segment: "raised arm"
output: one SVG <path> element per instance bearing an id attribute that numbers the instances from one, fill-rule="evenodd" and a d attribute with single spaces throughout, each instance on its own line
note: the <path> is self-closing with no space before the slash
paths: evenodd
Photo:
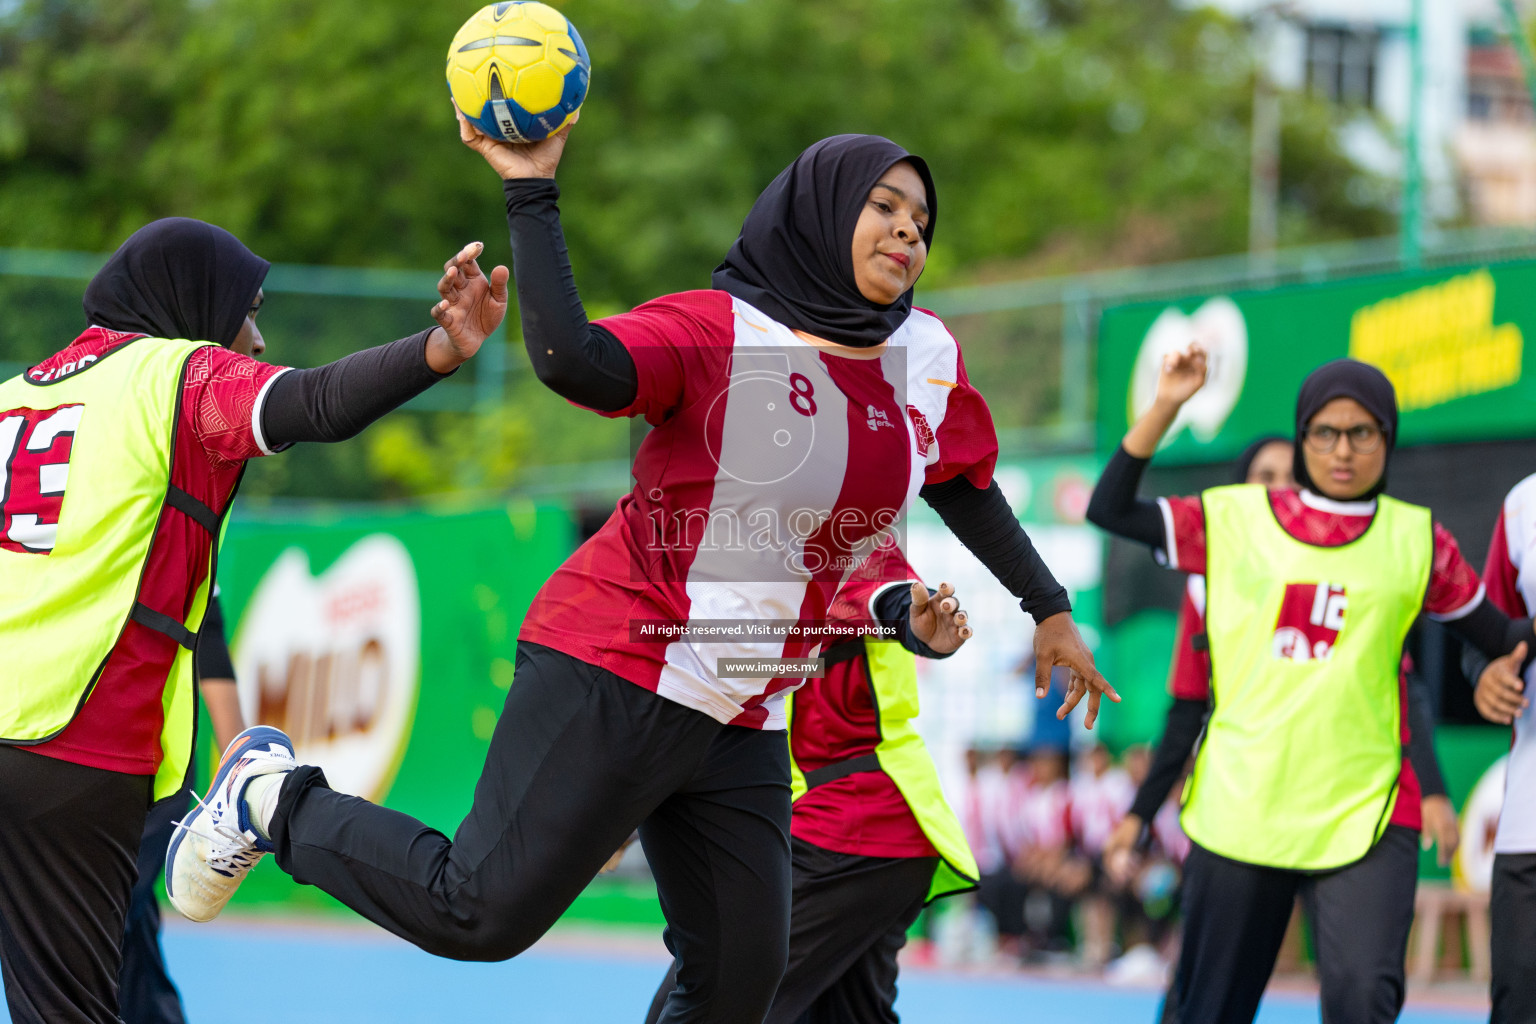
<path id="1" fill-rule="evenodd" d="M 1137 490 L 1146 467 L 1162 439 L 1183 406 L 1205 383 L 1207 367 L 1206 352 L 1197 344 L 1191 344 L 1186 351 L 1171 353 L 1164 359 L 1153 404 L 1132 426 L 1103 472 L 1090 500 L 1086 519 L 1107 532 L 1154 547 L 1165 546 L 1164 519 L 1156 503 L 1137 497 Z"/>
<path id="2" fill-rule="evenodd" d="M 571 127 L 539 143 L 513 144 L 486 137 L 459 114 L 460 140 L 483 156 L 502 179 L 526 352 L 540 381 L 565 399 L 605 413 L 624 409 L 634 403 L 638 386 L 637 372 L 628 351 L 610 332 L 589 323 L 577 289 L 559 219 L 559 189 L 553 179 Z"/>

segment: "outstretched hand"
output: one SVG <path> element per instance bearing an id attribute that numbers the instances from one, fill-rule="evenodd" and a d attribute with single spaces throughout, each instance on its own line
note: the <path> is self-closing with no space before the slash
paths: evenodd
<path id="1" fill-rule="evenodd" d="M 1052 671 L 1058 665 L 1069 668 L 1071 674 L 1067 693 L 1063 703 L 1057 711 L 1057 719 L 1063 719 L 1075 709 L 1085 694 L 1089 699 L 1085 727 L 1091 730 L 1097 718 L 1102 698 L 1107 695 L 1113 702 L 1120 702 L 1120 696 L 1096 668 L 1092 654 L 1083 640 L 1069 612 L 1060 612 L 1037 623 L 1034 638 L 1037 683 L 1036 698 L 1044 698 L 1049 690 Z"/>
<path id="2" fill-rule="evenodd" d="M 912 600 L 909 615 L 909 624 L 912 634 L 937 653 L 948 654 L 956 650 L 974 634 L 967 624 L 968 616 L 959 606 L 958 600 L 954 596 L 954 587 L 948 583 L 941 583 L 936 596 L 930 596 L 926 586 L 919 581 L 913 583 L 911 590 Z"/>
<path id="3" fill-rule="evenodd" d="M 1101 859 L 1106 873 L 1116 886 L 1127 886 L 1132 879 L 1139 861 L 1136 848 L 1144 823 L 1137 814 L 1127 813 L 1113 830 L 1102 851 Z"/>
<path id="4" fill-rule="evenodd" d="M 1527 642 L 1521 641 L 1512 652 L 1490 662 L 1477 682 L 1474 691 L 1474 704 L 1484 719 L 1501 724 L 1510 724 L 1523 713 L 1530 701 L 1524 694 L 1525 684 L 1519 673 L 1527 652 Z"/>
<path id="5" fill-rule="evenodd" d="M 571 129 L 579 119 L 579 110 L 567 126 L 547 139 L 531 143 L 512 143 L 492 138 L 479 131 L 464 115 L 454 103 L 461 141 L 470 148 L 481 154 L 504 180 L 520 178 L 546 178 L 553 179 Z"/>
<path id="6" fill-rule="evenodd" d="M 427 362 L 436 373 L 447 373 L 474 356 L 486 338 L 500 326 L 507 310 L 509 270 L 500 264 L 493 269 L 488 279 L 475 261 L 485 248 L 481 242 L 471 242 L 444 265 L 444 273 L 437 286 L 441 299 L 430 311 L 439 328 L 429 335 L 427 346 Z"/>
<path id="7" fill-rule="evenodd" d="M 1422 798 L 1421 806 L 1422 828 L 1421 847 L 1427 851 L 1432 845 L 1438 847 L 1437 861 L 1440 867 L 1448 867 L 1460 844 L 1459 825 L 1455 808 L 1447 796 L 1437 795 Z"/>
<path id="8" fill-rule="evenodd" d="M 1156 396 L 1158 401 L 1180 407 L 1190 399 L 1206 382 L 1208 370 L 1208 358 L 1206 350 L 1197 342 L 1192 342 L 1186 350 L 1171 352 L 1164 356 L 1158 380 Z"/>
<path id="9" fill-rule="evenodd" d="M 1152 458 L 1164 435 L 1178 418 L 1181 409 L 1206 383 L 1208 371 L 1207 351 L 1197 342 L 1191 342 L 1186 349 L 1165 354 L 1161 363 L 1154 402 L 1137 419 L 1121 443 L 1127 453 L 1136 458 Z"/>

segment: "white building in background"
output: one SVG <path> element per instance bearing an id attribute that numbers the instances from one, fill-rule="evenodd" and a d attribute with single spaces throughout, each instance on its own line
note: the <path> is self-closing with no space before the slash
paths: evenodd
<path id="1" fill-rule="evenodd" d="M 1430 222 L 1467 218 L 1476 223 L 1536 225 L 1536 125 L 1518 56 L 1503 35 L 1504 24 L 1498 0 L 1422 0 L 1423 86 L 1419 142 L 1426 212 Z M 1343 129 L 1345 149 L 1363 165 L 1390 177 L 1402 176 L 1401 147 L 1409 120 L 1412 59 L 1408 34 L 1412 0 L 1208 0 L 1214 6 L 1243 19 L 1271 18 L 1265 61 L 1272 81 L 1283 89 L 1307 90 L 1358 112 Z M 1516 0 L 1523 19 L 1536 9 L 1532 0 Z"/>

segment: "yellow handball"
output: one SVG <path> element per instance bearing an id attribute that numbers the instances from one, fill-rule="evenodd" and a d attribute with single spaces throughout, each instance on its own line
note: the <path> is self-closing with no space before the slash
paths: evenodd
<path id="1" fill-rule="evenodd" d="M 467 119 L 487 136 L 511 142 L 536 142 L 557 133 L 570 122 L 586 97 L 590 76 L 590 58 L 577 30 L 563 14 L 546 4 L 527 0 L 489 4 L 468 19 L 455 36 L 447 54 L 446 78 L 451 95 Z"/>

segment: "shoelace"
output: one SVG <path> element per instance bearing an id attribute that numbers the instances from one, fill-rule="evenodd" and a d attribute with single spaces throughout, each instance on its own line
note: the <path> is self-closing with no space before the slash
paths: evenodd
<path id="1" fill-rule="evenodd" d="M 213 826 L 213 835 L 187 825 L 185 819 L 173 822 L 177 828 L 208 841 L 213 847 L 204 858 L 210 868 L 230 876 L 248 870 L 260 859 L 264 852 L 257 849 L 254 840 L 245 833 L 231 826 L 221 823 Z M 215 817 L 214 811 L 193 792 L 192 797 L 197 806 L 207 812 L 210 818 Z"/>

